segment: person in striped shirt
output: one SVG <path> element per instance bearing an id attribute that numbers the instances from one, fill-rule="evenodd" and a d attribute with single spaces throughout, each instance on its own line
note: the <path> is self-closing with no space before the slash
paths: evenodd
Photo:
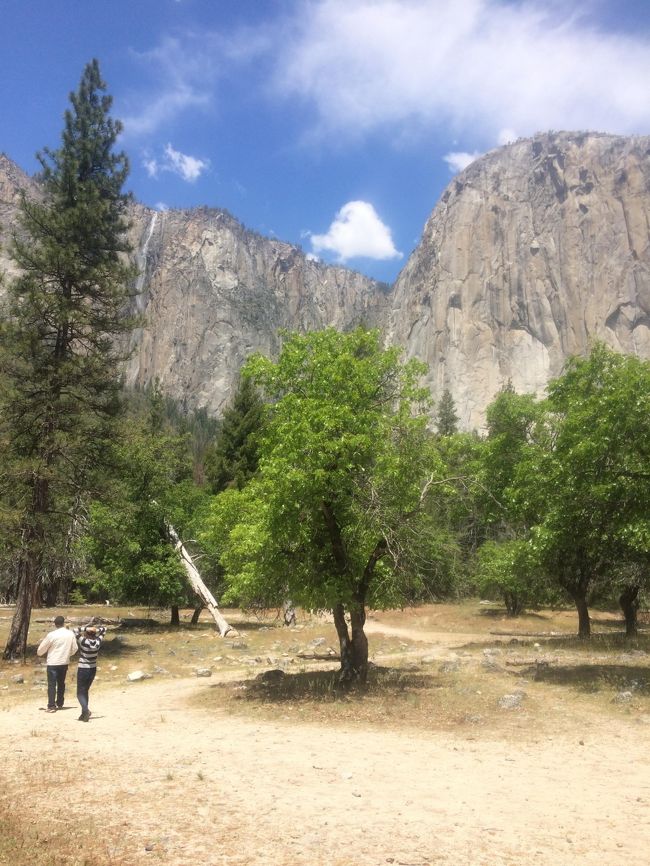
<path id="1" fill-rule="evenodd" d="M 106 628 L 101 626 L 88 625 L 83 628 L 74 629 L 79 651 L 79 657 L 77 673 L 77 698 L 80 704 L 82 712 L 78 720 L 88 722 L 91 715 L 89 708 L 89 691 L 96 674 L 98 654 L 104 639 Z"/>

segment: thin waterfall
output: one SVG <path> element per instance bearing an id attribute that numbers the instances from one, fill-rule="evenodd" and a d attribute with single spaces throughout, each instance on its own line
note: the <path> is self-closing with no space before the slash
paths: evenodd
<path id="1" fill-rule="evenodd" d="M 135 294 L 134 302 L 136 315 L 143 316 L 147 305 L 145 283 L 147 272 L 148 249 L 159 215 L 159 211 L 154 211 L 151 217 L 144 241 L 136 256 L 136 261 L 138 272 L 134 288 Z M 126 376 L 127 384 L 133 386 L 137 381 L 140 374 L 140 360 L 138 348 L 142 341 L 143 327 L 137 327 L 132 332 L 130 342 L 131 358 L 127 365 Z"/>
<path id="2" fill-rule="evenodd" d="M 136 281 L 135 288 L 136 296 L 135 300 L 136 304 L 136 309 L 139 314 L 143 313 L 146 305 L 143 290 L 147 268 L 147 259 L 148 249 L 157 220 L 159 212 L 155 211 L 152 215 L 149 225 L 146 237 L 141 249 L 136 256 L 136 260 L 138 268 L 138 275 Z"/>

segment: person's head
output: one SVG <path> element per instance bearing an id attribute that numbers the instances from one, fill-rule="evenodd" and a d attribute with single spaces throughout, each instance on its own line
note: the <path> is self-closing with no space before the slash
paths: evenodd
<path id="1" fill-rule="evenodd" d="M 54 625 L 58 628 L 59 628 L 63 627 L 65 620 L 63 616 L 59 615 L 54 618 Z"/>
<path id="2" fill-rule="evenodd" d="M 85 633 L 89 635 L 90 637 L 94 637 L 96 634 L 97 630 L 95 626 L 93 625 L 87 625 L 85 628 Z"/>

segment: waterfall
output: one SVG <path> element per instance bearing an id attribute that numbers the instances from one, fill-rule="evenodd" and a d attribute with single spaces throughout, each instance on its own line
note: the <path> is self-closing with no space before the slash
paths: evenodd
<path id="1" fill-rule="evenodd" d="M 136 256 L 136 260 L 138 268 L 138 275 L 136 279 L 135 290 L 136 296 L 135 298 L 136 310 L 138 314 L 143 314 L 146 305 L 143 291 L 147 268 L 147 259 L 148 249 L 157 220 L 159 212 L 155 211 L 152 215 L 144 242 L 141 249 Z"/>
<path id="2" fill-rule="evenodd" d="M 149 246 L 156 224 L 159 212 L 155 211 L 151 217 L 144 241 L 136 256 L 136 262 L 138 269 L 138 274 L 136 278 L 134 289 L 135 294 L 134 303 L 136 315 L 143 317 L 146 307 L 146 294 L 144 288 L 147 271 L 147 259 Z M 126 383 L 132 387 L 138 380 L 140 375 L 140 357 L 138 349 L 141 343 L 143 335 L 143 327 L 137 327 L 131 332 L 129 344 L 131 357 L 127 364 L 126 373 Z"/>

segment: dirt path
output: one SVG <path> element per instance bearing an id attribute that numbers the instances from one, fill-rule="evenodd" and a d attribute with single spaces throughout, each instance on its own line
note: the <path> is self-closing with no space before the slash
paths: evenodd
<path id="1" fill-rule="evenodd" d="M 49 780 L 53 792 L 52 822 L 95 825 L 98 838 L 105 838 L 105 863 L 232 866 L 377 866 L 381 864 L 448 864 L 472 866 L 594 864 L 612 866 L 644 862 L 650 842 L 650 779 L 647 771 L 650 725 L 603 721 L 583 728 L 575 720 L 554 737 L 521 743 L 473 740 L 435 732 L 429 735 L 308 726 L 295 721 L 267 722 L 209 713 L 188 702 L 197 691 L 210 688 L 210 680 L 149 681 L 111 690 L 98 683 L 93 693 L 94 715 L 89 725 L 76 722 L 77 708 L 48 716 L 28 703 L 0 713 L 0 744 L 4 758 L 0 774 L 7 803 L 19 789 L 24 803 Z M 32 808 L 44 811 L 41 793 Z"/>

